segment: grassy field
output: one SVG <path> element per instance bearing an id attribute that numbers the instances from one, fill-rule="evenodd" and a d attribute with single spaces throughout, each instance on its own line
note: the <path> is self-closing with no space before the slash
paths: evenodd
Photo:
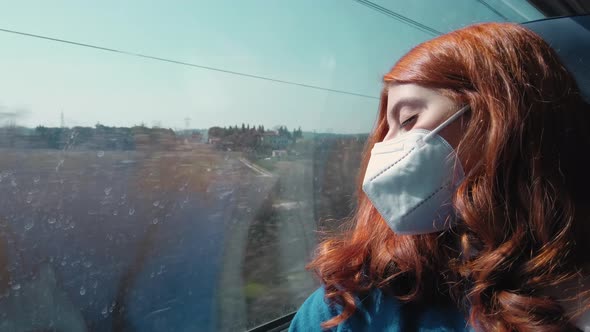
<path id="1" fill-rule="evenodd" d="M 250 327 L 295 309 L 316 286 L 303 268 L 315 243 L 314 231 L 312 163 L 304 160 L 277 162 L 272 170 L 274 177 L 262 176 L 240 162 L 241 153 L 215 151 L 207 145 L 195 144 L 188 149 L 171 151 L 144 149 L 140 151 L 0 150 L 0 239 L 4 258 L 0 258 L 5 290 L 12 290 L 34 276 L 40 263 L 49 261 L 56 272 L 60 285 L 83 314 L 91 330 L 106 331 L 117 327 L 129 330 L 150 329 L 164 321 L 179 328 L 191 326 L 214 330 L 236 327 Z M 171 304 L 162 312 L 162 302 Z"/>

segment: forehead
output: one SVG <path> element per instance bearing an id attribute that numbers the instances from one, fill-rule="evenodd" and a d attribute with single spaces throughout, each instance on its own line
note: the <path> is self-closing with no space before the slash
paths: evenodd
<path id="1" fill-rule="evenodd" d="M 416 99 L 430 100 L 433 99 L 440 98 L 441 96 L 436 90 L 424 87 L 416 84 L 400 84 L 396 83 L 388 86 L 387 90 L 388 98 L 388 105 L 392 105 L 401 99 L 409 99 L 407 98 Z"/>

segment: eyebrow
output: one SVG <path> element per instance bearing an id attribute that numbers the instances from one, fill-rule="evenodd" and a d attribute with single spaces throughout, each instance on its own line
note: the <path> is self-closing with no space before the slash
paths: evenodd
<path id="1" fill-rule="evenodd" d="M 402 98 L 397 101 L 388 111 L 387 114 L 391 114 L 394 116 L 399 113 L 399 109 L 400 110 L 402 106 L 414 106 L 419 104 L 423 104 L 425 103 L 423 99 L 422 98 L 412 97 L 405 97 L 407 98 Z"/>

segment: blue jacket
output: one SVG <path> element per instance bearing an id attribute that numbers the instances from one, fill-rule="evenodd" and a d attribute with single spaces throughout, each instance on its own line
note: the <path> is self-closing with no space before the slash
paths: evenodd
<path id="1" fill-rule="evenodd" d="M 436 307 L 419 309 L 413 305 L 403 304 L 393 297 L 384 295 L 380 290 L 376 289 L 363 299 L 357 302 L 357 309 L 352 317 L 328 331 L 336 331 L 340 332 L 349 331 L 386 331 L 390 332 L 399 331 L 473 331 L 466 323 L 464 316 L 456 307 Z M 289 331 L 295 332 L 302 331 L 323 331 L 319 324 L 337 315 L 341 308 L 328 305 L 324 298 L 324 289 L 320 288 L 313 293 L 303 304 L 293 319 Z"/>

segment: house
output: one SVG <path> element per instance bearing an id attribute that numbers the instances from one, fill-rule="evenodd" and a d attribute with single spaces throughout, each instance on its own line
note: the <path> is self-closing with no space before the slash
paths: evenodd
<path id="1" fill-rule="evenodd" d="M 213 145 L 217 145 L 221 143 L 222 141 L 222 139 L 218 137 L 210 137 L 208 143 Z"/>
<path id="2" fill-rule="evenodd" d="M 277 158 L 286 157 L 288 155 L 287 150 L 273 150 L 272 153 L 272 157 L 279 157 Z"/>
<path id="3" fill-rule="evenodd" d="M 288 145 L 289 145 L 290 141 L 289 137 L 280 135 L 275 131 L 267 131 L 263 133 L 260 139 L 263 146 L 266 146 L 270 147 L 274 150 L 285 150 Z"/>

